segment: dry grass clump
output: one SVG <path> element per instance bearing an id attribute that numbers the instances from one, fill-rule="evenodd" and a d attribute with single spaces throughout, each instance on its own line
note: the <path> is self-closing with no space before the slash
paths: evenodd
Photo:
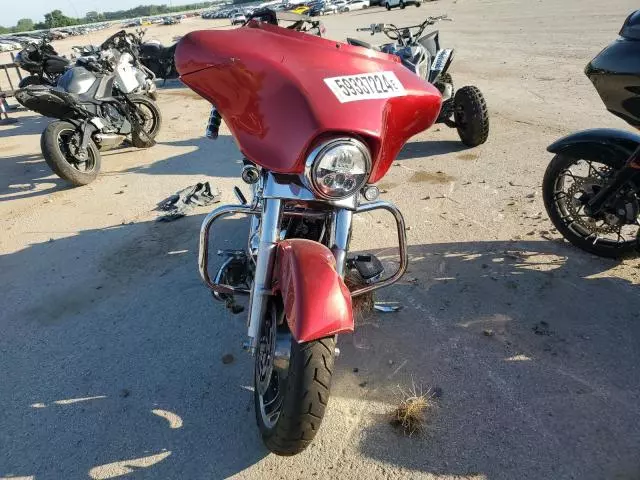
<path id="1" fill-rule="evenodd" d="M 402 430 L 404 434 L 410 436 L 423 431 L 427 420 L 427 416 L 437 407 L 430 391 L 424 392 L 413 383 L 412 388 L 406 391 L 398 387 L 400 396 L 398 405 L 391 413 L 391 424 L 396 427 Z"/>

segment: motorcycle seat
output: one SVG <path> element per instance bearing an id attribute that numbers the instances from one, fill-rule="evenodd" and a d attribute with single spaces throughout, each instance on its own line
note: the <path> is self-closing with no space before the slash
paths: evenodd
<path id="1" fill-rule="evenodd" d="M 379 48 L 366 42 L 362 41 L 358 39 L 351 38 L 347 38 L 347 43 L 354 46 L 358 46 L 379 51 Z"/>

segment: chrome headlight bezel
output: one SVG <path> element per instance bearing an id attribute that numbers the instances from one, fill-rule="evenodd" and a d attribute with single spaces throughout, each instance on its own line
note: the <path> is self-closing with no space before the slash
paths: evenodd
<path id="1" fill-rule="evenodd" d="M 311 151 L 307 158 L 305 165 L 304 180 L 305 185 L 318 197 L 325 200 L 339 200 L 348 198 L 354 195 L 366 184 L 371 173 L 372 163 L 371 153 L 367 145 L 362 141 L 352 137 L 335 137 L 321 143 Z M 346 145 L 356 147 L 362 154 L 365 161 L 365 174 L 363 180 L 352 189 L 349 194 L 336 196 L 328 195 L 318 186 L 317 182 L 316 171 L 324 155 L 331 150 L 340 145 Z"/>

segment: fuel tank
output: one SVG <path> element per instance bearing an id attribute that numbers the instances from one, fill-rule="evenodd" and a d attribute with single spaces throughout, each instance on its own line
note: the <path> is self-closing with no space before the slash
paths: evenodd
<path id="1" fill-rule="evenodd" d="M 70 69 L 63 75 L 58 80 L 57 86 L 69 93 L 78 94 L 82 94 L 88 92 L 97 79 L 95 75 L 83 67 L 75 67 Z"/>
<path id="2" fill-rule="evenodd" d="M 586 66 L 585 73 L 593 84 L 605 105 L 608 111 L 623 119 L 636 128 L 640 128 L 640 10 L 631 14 L 626 20 L 620 32 L 619 38 L 604 49 Z"/>

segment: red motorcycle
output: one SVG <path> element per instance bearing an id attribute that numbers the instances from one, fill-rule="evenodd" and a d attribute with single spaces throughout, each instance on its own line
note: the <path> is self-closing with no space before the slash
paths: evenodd
<path id="1" fill-rule="evenodd" d="M 403 66 L 398 57 L 345 44 L 252 20 L 240 29 L 221 31 L 199 31 L 188 34 L 178 44 L 175 57 L 182 82 L 216 106 L 246 158 L 241 178 L 252 187 L 253 198 L 248 203 L 238 188 L 234 189 L 241 204 L 218 207 L 205 218 L 200 231 L 199 270 L 206 285 L 235 312 L 243 310 L 235 301 L 236 295 L 249 295 L 248 340 L 244 347 L 255 356 L 254 395 L 257 421 L 266 447 L 278 455 L 295 455 L 306 448 L 317 433 L 328 403 L 338 334 L 354 331 L 352 299 L 396 282 L 407 268 L 405 225 L 400 211 L 391 203 L 377 200 L 378 189 L 373 185 L 384 176 L 407 139 L 433 125 L 441 109 L 441 96 L 438 90 Z M 385 278 L 381 262 L 373 255 L 348 255 L 353 215 L 379 209 L 389 211 L 396 220 L 400 259 L 398 270 Z M 210 231 L 217 219 L 229 214 L 247 214 L 251 218 L 247 249 L 218 252 L 226 258 L 212 280 L 208 267 Z M 353 271 L 361 281 L 350 290 L 343 279 Z"/>

